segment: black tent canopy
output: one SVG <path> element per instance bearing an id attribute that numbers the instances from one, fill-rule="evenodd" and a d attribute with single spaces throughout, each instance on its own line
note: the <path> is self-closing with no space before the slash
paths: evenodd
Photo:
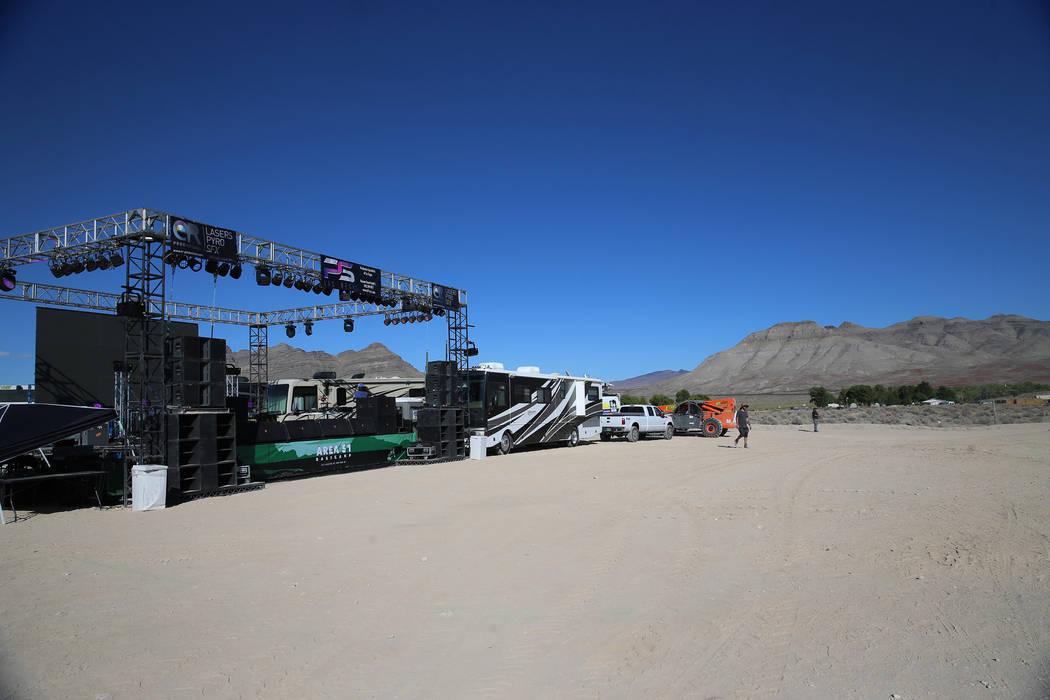
<path id="1" fill-rule="evenodd" d="M 114 409 L 37 403 L 0 403 L 0 463 L 94 426 L 100 425 L 116 417 Z"/>

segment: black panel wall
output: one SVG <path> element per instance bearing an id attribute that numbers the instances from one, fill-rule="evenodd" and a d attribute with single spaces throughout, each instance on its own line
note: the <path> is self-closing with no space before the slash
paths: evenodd
<path id="1" fill-rule="evenodd" d="M 114 405 L 113 362 L 124 360 L 124 319 L 115 315 L 38 307 L 36 317 L 35 401 L 42 403 L 57 403 L 71 405 L 99 405 L 109 407 Z M 199 330 L 195 323 L 173 322 L 169 325 L 174 336 L 196 336 Z"/>

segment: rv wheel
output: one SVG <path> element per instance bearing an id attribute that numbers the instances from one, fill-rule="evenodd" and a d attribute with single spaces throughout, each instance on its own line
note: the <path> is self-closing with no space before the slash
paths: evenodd
<path id="1" fill-rule="evenodd" d="M 575 428 L 573 428 L 570 433 L 568 440 L 568 447 L 574 447 L 578 445 L 580 440 L 578 430 Z"/>
<path id="2" fill-rule="evenodd" d="M 509 431 L 502 434 L 499 444 L 499 450 L 501 454 L 508 454 L 511 450 L 513 446 L 513 439 Z"/>

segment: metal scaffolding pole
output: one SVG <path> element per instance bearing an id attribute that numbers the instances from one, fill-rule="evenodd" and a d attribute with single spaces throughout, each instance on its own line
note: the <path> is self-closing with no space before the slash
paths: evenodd
<path id="1" fill-rule="evenodd" d="M 266 404 L 268 377 L 268 326 L 256 324 L 249 327 L 249 390 L 251 403 L 250 410 L 256 414 L 266 410 Z"/>
<path id="2" fill-rule="evenodd" d="M 125 318 L 125 344 L 124 361 L 129 373 L 126 387 L 127 397 L 125 401 L 128 423 L 124 426 L 131 438 L 136 458 L 141 463 L 162 463 L 164 456 L 164 435 L 166 419 L 165 360 L 165 273 L 163 262 L 165 243 L 163 238 L 146 233 L 129 239 L 126 244 L 126 267 L 124 293 L 116 311 Z"/>

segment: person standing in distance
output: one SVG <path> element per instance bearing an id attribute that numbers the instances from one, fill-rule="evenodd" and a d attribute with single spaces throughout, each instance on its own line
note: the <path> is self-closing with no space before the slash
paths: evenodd
<path id="1" fill-rule="evenodd" d="M 353 398 L 356 399 L 366 398 L 371 396 L 371 393 L 367 387 L 364 383 L 359 383 L 354 393 Z"/>
<path id="2" fill-rule="evenodd" d="M 739 434 L 734 441 L 734 448 L 742 438 L 744 448 L 748 448 L 748 438 L 750 426 L 748 412 L 748 404 L 743 404 L 737 412 L 736 418 Z"/>
<path id="3" fill-rule="evenodd" d="M 813 430 L 815 433 L 818 432 L 818 422 L 820 415 L 815 405 L 812 411 Z"/>

